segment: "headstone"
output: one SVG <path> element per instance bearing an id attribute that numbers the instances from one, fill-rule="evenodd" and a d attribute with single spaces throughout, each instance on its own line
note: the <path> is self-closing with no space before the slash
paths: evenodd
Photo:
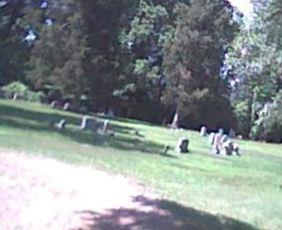
<path id="1" fill-rule="evenodd" d="M 233 138 L 231 139 L 235 138 L 236 134 L 234 130 L 232 129 L 230 129 L 229 133 L 228 137 L 229 135 L 229 138 Z"/>
<path id="2" fill-rule="evenodd" d="M 222 145 L 222 148 L 220 150 L 221 154 L 222 154 L 226 155 L 231 156 L 233 152 L 233 144 L 231 140 L 229 140 L 225 141 Z"/>
<path id="3" fill-rule="evenodd" d="M 168 152 L 170 148 L 169 145 L 165 145 L 163 151 L 163 153 L 165 156 Z"/>
<path id="4" fill-rule="evenodd" d="M 189 152 L 188 148 L 189 146 L 189 142 L 188 138 L 184 137 L 183 137 L 181 138 L 180 138 L 178 142 L 176 147 L 176 151 L 180 153 L 187 153 Z"/>
<path id="5" fill-rule="evenodd" d="M 68 102 L 66 102 L 63 107 L 63 110 L 68 111 L 70 108 L 70 103 Z"/>
<path id="6" fill-rule="evenodd" d="M 97 127 L 97 121 L 94 119 L 87 116 L 83 116 L 80 127 L 80 129 L 85 130 L 89 130 L 96 131 Z"/>
<path id="7" fill-rule="evenodd" d="M 237 143 L 233 143 L 233 153 L 234 153 L 238 156 L 240 156 L 239 149 L 239 144 Z"/>
<path id="8" fill-rule="evenodd" d="M 228 136 L 226 135 L 222 135 L 221 142 L 222 144 L 228 140 Z"/>
<path id="9" fill-rule="evenodd" d="M 99 133 L 103 135 L 108 134 L 108 128 L 109 120 L 105 120 L 103 121 L 105 122 L 101 123 L 97 123 L 97 128 Z M 103 127 L 99 128 L 101 125 L 102 124 L 102 126 Z"/>
<path id="10" fill-rule="evenodd" d="M 213 132 L 209 134 L 208 141 L 209 144 L 213 145 L 214 141 L 215 133 Z"/>
<path id="11" fill-rule="evenodd" d="M 207 136 L 207 128 L 204 126 L 202 126 L 200 130 L 200 135 L 204 137 Z"/>
<path id="12" fill-rule="evenodd" d="M 107 115 L 107 116 L 111 118 L 115 117 L 114 110 L 112 108 L 108 110 Z"/>
<path id="13" fill-rule="evenodd" d="M 51 109 L 52 108 L 55 108 L 57 105 L 57 103 L 54 99 L 50 104 Z"/>
<path id="14" fill-rule="evenodd" d="M 108 127 L 109 121 L 110 120 L 105 120 L 104 123 L 103 128 L 103 132 L 106 133 Z"/>
<path id="15" fill-rule="evenodd" d="M 212 151 L 215 154 L 219 154 L 220 152 L 220 150 L 222 146 L 222 142 L 223 132 L 219 132 L 215 134 L 214 139 Z"/>
<path id="16" fill-rule="evenodd" d="M 218 133 L 222 135 L 224 134 L 224 129 L 220 128 L 219 127 Z"/>
<path id="17" fill-rule="evenodd" d="M 13 100 L 18 100 L 19 95 L 16 93 L 14 93 L 13 96 Z"/>
<path id="18" fill-rule="evenodd" d="M 66 124 L 66 120 L 65 119 L 61 119 L 58 123 L 54 124 L 56 125 L 54 126 L 60 130 L 66 129 L 65 128 Z"/>

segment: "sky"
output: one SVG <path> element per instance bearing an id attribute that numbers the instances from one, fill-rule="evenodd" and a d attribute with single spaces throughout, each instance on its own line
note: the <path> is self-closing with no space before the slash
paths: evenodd
<path id="1" fill-rule="evenodd" d="M 251 17 L 252 9 L 252 5 L 251 0 L 228 0 L 230 1 L 232 5 L 236 6 L 245 16 L 249 18 Z"/>

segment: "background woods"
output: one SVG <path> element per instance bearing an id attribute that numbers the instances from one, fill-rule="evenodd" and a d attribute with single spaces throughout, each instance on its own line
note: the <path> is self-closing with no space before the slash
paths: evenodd
<path id="1" fill-rule="evenodd" d="M 281 16 L 282 5 L 278 0 L 264 1 L 254 1 L 254 14 L 252 22 L 245 26 L 240 13 L 226 0 L 209 1 L 205 0 L 99 0 L 95 1 L 67 0 L 0 0 L 0 82 L 1 86 L 17 81 L 25 84 L 33 91 L 40 92 L 41 100 L 49 103 L 55 99 L 64 102 L 70 102 L 74 110 L 100 112 L 114 111 L 115 115 L 150 121 L 154 123 L 170 123 L 174 117 L 178 116 L 180 126 L 195 129 L 206 124 L 210 129 L 225 128 L 232 128 L 244 136 L 271 141 L 280 141 L 282 132 L 281 109 L 281 46 Z"/>

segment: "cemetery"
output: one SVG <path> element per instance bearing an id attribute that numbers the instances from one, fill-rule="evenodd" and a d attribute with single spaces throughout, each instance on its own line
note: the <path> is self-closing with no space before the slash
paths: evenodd
<path id="1" fill-rule="evenodd" d="M 16 149 L 27 152 L 29 156 L 42 156 L 77 165 L 94 166 L 123 175 L 128 175 L 141 181 L 171 201 L 175 202 L 202 210 L 206 213 L 216 212 L 226 216 L 234 218 L 239 221 L 225 219 L 229 224 L 218 224 L 219 215 L 213 215 L 211 224 L 217 228 L 224 228 L 236 229 L 238 225 L 242 229 L 251 229 L 257 227 L 276 229 L 281 225 L 280 212 L 275 212 L 282 207 L 281 198 L 281 183 L 280 179 L 281 167 L 281 145 L 250 142 L 231 138 L 225 134 L 228 130 L 219 129 L 217 133 L 209 132 L 208 127 L 204 136 L 200 132 L 154 126 L 144 122 L 129 120 L 123 120 L 81 115 L 51 108 L 49 106 L 19 101 L 0 100 L 1 137 L 0 142 L 1 148 Z M 186 218 L 182 219 L 176 214 L 180 206 L 175 204 L 165 211 L 173 213 L 175 220 L 179 220 L 183 225 L 183 230 L 192 227 L 189 216 L 194 216 L 192 220 L 208 229 L 210 226 L 206 219 L 212 218 L 194 213 L 190 214 L 188 209 L 183 209 Z M 238 214 L 243 207 L 248 213 L 247 217 Z M 272 213 L 272 218 L 268 219 L 259 218 L 267 213 Z M 158 217 L 154 221 L 162 226 L 162 218 Z M 229 208 L 222 209 L 218 204 L 223 202 Z M 49 126 L 48 121 L 56 121 L 54 126 Z M 263 204 L 265 209 L 256 209 Z M 254 207 L 257 214 L 251 214 Z M 167 225 L 172 228 L 179 229 L 173 225 Z M 154 214 L 150 214 L 147 218 L 151 218 Z M 235 196 L 239 192 L 241 196 Z M 189 198 L 192 193 L 193 199 Z"/>
<path id="2" fill-rule="evenodd" d="M 282 230 L 282 222 L 282 13 L 282 0 L 166 0 L 122 0 L 117 1 L 87 0 L 0 0 L 0 230 L 195 230 Z"/>

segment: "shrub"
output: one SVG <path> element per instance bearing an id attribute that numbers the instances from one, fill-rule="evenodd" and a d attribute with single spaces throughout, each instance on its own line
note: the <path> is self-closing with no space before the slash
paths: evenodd
<path id="1" fill-rule="evenodd" d="M 34 102 L 40 102 L 42 99 L 44 95 L 42 92 L 34 92 L 29 89 L 26 85 L 20 82 L 16 81 L 17 82 L 13 82 L 3 87 L 3 89 L 5 92 L 6 97 L 10 98 L 11 97 L 16 94 L 21 99 Z"/>
<path id="2" fill-rule="evenodd" d="M 235 110 L 234 111 L 236 115 L 237 123 L 237 132 L 245 137 L 248 137 L 249 135 L 250 121 L 251 119 L 249 113 L 248 102 L 244 101 L 239 103 L 238 102 L 235 106 Z"/>
<path id="3" fill-rule="evenodd" d="M 282 111 L 282 90 L 280 90 L 277 94 L 272 103 L 267 104 L 264 108 L 260 111 L 259 116 L 255 123 L 255 124 L 252 129 L 252 136 L 255 138 L 264 140 L 270 142 L 274 142 L 278 143 L 282 141 L 282 115 L 281 117 Z"/>

